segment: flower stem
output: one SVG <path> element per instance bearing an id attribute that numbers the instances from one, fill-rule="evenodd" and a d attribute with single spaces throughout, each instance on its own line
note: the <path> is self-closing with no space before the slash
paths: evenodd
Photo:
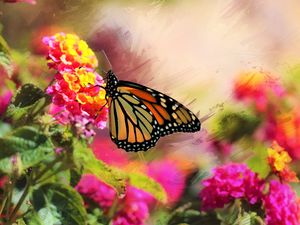
<path id="1" fill-rule="evenodd" d="M 29 193 L 32 181 L 32 176 L 29 176 L 24 190 L 19 200 L 12 213 L 10 214 L 9 219 L 7 223 L 7 225 L 9 225 L 13 223 L 17 214 L 18 211 L 22 205 L 28 194 Z"/>

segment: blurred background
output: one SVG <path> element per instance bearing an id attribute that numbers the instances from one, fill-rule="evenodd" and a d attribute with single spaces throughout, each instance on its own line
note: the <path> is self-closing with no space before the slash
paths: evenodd
<path id="1" fill-rule="evenodd" d="M 117 0 L 112 1 L 98 0 L 35 0 L 20 1 L 19 5 L 0 2 L 0 12 L 1 32 L 13 52 L 17 73 L 23 74 L 16 78 L 20 83 L 33 82 L 45 87 L 51 79 L 51 74 L 42 55 L 47 51 L 41 42 L 41 38 L 46 35 L 52 35 L 57 32 L 74 33 L 87 42 L 97 54 L 101 65 L 98 72 L 102 72 L 101 67 L 106 69 L 109 63 L 105 60 L 101 51 L 104 50 L 114 71 L 120 79 L 137 82 L 168 94 L 190 108 L 203 121 L 202 132 L 190 134 L 175 134 L 161 139 L 155 149 L 145 153 L 146 160 L 150 162 L 160 158 L 176 161 L 179 168 L 185 171 L 203 169 L 197 179 L 204 176 L 202 171 L 208 171 L 220 162 L 252 160 L 252 169 L 262 173 L 258 158 L 251 158 L 254 153 L 245 151 L 255 146 L 259 149 L 267 147 L 274 138 L 280 142 L 278 137 L 266 137 L 268 121 L 267 115 L 270 109 L 265 111 L 236 101 L 239 90 L 235 85 L 237 77 L 249 71 L 268 71 L 272 76 L 271 81 L 277 81 L 286 87 L 287 93 L 292 89 L 295 95 L 287 102 L 280 104 L 279 109 L 291 111 L 299 92 L 296 84 L 299 80 L 300 44 L 300 1 L 296 0 L 277 1 L 271 0 L 189 0 L 185 1 L 175 0 L 145 0 L 141 1 Z M 138 158 L 134 153 L 126 153 L 122 150 L 117 150 L 109 138 L 109 131 L 105 129 L 98 132 L 94 144 L 94 152 L 98 158 L 115 165 L 123 165 L 134 170 L 139 170 L 143 165 L 128 162 L 128 157 Z M 287 143 L 286 148 L 294 148 L 290 152 L 294 158 L 298 159 L 300 154 L 296 153 L 295 146 L 291 147 Z M 200 188 L 196 185 L 193 194 L 185 198 L 195 197 Z M 229 110 L 232 120 L 227 121 L 224 116 Z M 251 135 L 250 139 L 239 141 L 243 135 Z M 46 79 L 34 79 L 41 76 Z M 295 138 L 299 139 L 299 130 Z M 183 174 L 188 177 L 190 173 Z M 243 117 L 237 117 L 243 113 Z M 294 167 L 299 169 L 296 163 Z M 257 143 L 253 144 L 254 138 Z M 235 125 L 231 126 L 234 120 Z"/>

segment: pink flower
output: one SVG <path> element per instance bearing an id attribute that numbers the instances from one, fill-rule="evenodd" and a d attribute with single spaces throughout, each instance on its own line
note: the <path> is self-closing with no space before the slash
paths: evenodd
<path id="1" fill-rule="evenodd" d="M 12 96 L 12 92 L 11 91 L 7 91 L 5 92 L 4 93 L 4 94 L 0 96 L 0 116 L 5 113 L 8 106 L 11 100 Z"/>
<path id="2" fill-rule="evenodd" d="M 244 164 L 231 163 L 223 166 L 218 167 L 213 170 L 213 176 L 202 181 L 202 184 L 204 187 L 200 193 L 200 197 L 202 201 L 202 210 L 207 211 L 211 209 L 220 208 L 224 207 L 224 205 L 229 203 L 235 199 L 239 198 L 243 198 L 247 200 L 250 204 L 254 204 L 260 202 L 262 197 L 261 191 L 263 187 L 263 181 L 259 179 L 257 175 L 253 172 Z"/>
<path id="3" fill-rule="evenodd" d="M 99 64 L 94 53 L 89 47 L 85 41 L 80 40 L 78 36 L 71 34 L 58 33 L 50 37 L 44 37 L 43 41 L 48 48 L 48 54 L 47 58 L 49 67 L 57 70 L 53 84 L 47 88 L 46 92 L 53 97 L 52 101 L 56 106 L 60 107 L 67 112 L 58 119 L 63 119 L 65 123 L 69 122 L 75 124 L 80 133 L 88 137 L 96 135 L 93 129 L 93 126 L 102 129 L 106 126 L 107 115 L 108 111 L 107 107 L 104 107 L 106 103 L 105 94 L 105 90 L 99 87 L 104 83 L 101 76 L 93 70 Z"/>
<path id="4" fill-rule="evenodd" d="M 132 202 L 130 203 L 125 205 L 123 209 L 124 210 L 119 211 L 115 217 L 114 218 L 112 224 L 115 225 L 141 225 L 145 224 L 145 220 L 149 217 L 149 210 L 147 204 L 143 202 Z"/>
<path id="5" fill-rule="evenodd" d="M 173 161 L 169 160 L 160 160 L 162 161 L 157 161 L 151 162 L 148 166 L 147 170 L 147 174 L 159 183 L 165 190 L 168 196 L 168 203 L 172 204 L 178 201 L 182 194 L 185 187 L 185 177 L 182 171 L 179 170 L 179 169 Z"/>
<path id="6" fill-rule="evenodd" d="M 124 204 L 122 208 L 118 211 L 116 215 L 113 219 L 113 225 L 143 225 L 148 218 L 149 216 L 149 208 L 155 201 L 155 200 L 151 195 L 147 193 L 142 190 L 136 188 L 129 185 L 127 188 L 126 196 L 123 203 Z"/>
<path id="7" fill-rule="evenodd" d="M 300 225 L 299 214 L 299 203 L 296 196 L 295 192 L 287 185 L 274 180 L 270 182 L 269 192 L 263 199 L 263 204 L 265 209 L 266 215 L 266 220 L 267 225 Z"/>
<path id="8" fill-rule="evenodd" d="M 120 166 L 124 166 L 129 163 L 128 154 L 124 151 L 121 150 L 117 148 L 115 144 L 105 135 L 106 136 L 99 134 L 95 137 L 92 147 L 93 151 L 97 159 L 101 160 L 108 164 L 120 167 Z"/>
<path id="9" fill-rule="evenodd" d="M 71 70 L 80 67 L 92 68 L 96 68 L 98 64 L 97 58 L 94 53 L 89 47 L 86 42 L 82 40 L 77 36 L 73 34 L 66 34 L 61 32 L 49 37 L 44 37 L 43 42 L 48 48 L 48 63 L 49 67 L 54 68 L 60 71 L 65 70 Z"/>
<path id="10" fill-rule="evenodd" d="M 234 94 L 237 99 L 245 102 L 249 104 L 254 104 L 255 108 L 258 112 L 266 112 L 271 105 L 275 105 L 278 100 L 277 98 L 284 96 L 285 92 L 284 88 L 280 84 L 274 77 L 268 73 L 263 71 L 254 71 L 250 72 L 242 73 L 235 82 L 234 87 Z"/>
<path id="11" fill-rule="evenodd" d="M 294 159 L 300 159 L 300 141 L 299 137 L 300 133 L 300 118 L 299 107 L 295 107 L 294 109 L 283 113 L 277 114 L 273 112 L 268 113 L 266 117 L 266 121 L 260 130 L 260 134 L 262 140 L 272 141 L 274 140 L 288 152 L 290 156 Z"/>
<path id="12" fill-rule="evenodd" d="M 75 188 L 78 192 L 92 200 L 99 205 L 102 209 L 107 210 L 112 206 L 113 202 L 116 197 L 116 193 L 114 189 L 103 182 L 99 180 L 93 175 L 84 175 L 76 186 Z"/>

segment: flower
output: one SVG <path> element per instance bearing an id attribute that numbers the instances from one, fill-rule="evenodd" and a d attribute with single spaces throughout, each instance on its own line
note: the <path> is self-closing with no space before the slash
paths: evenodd
<path id="1" fill-rule="evenodd" d="M 160 184 L 162 185 L 166 192 L 168 197 L 168 203 L 172 204 L 178 201 L 180 198 L 184 190 L 185 186 L 185 177 L 182 171 L 180 171 L 176 164 L 173 161 L 169 160 L 162 160 L 160 161 L 154 161 L 149 164 L 147 170 L 147 174 Z"/>
<path id="2" fill-rule="evenodd" d="M 113 225 L 143 225 L 149 216 L 149 209 L 150 205 L 154 203 L 154 198 L 149 194 L 137 188 L 133 187 L 129 185 L 127 188 L 126 196 L 123 203 L 123 207 L 119 210 L 113 219 Z"/>
<path id="3" fill-rule="evenodd" d="M 76 35 L 70 34 L 59 33 L 51 37 L 45 37 L 43 40 L 48 47 L 48 63 L 49 67 L 58 70 L 54 78 L 55 78 L 54 83 L 47 88 L 46 93 L 52 96 L 52 102 L 58 107 L 60 107 L 62 112 L 67 111 L 61 115 L 57 116 L 58 121 L 64 123 L 70 122 L 75 125 L 79 133 L 87 137 L 96 135 L 92 127 L 103 128 L 106 126 L 107 114 L 108 110 L 106 106 L 105 91 L 101 86 L 104 84 L 102 77 L 97 73 L 94 70 L 98 63 L 96 58 L 93 52 L 84 41 L 79 39 Z"/>
<path id="4" fill-rule="evenodd" d="M 0 96 L 0 116 L 4 114 L 5 113 L 8 106 L 11 100 L 12 96 L 12 92 L 11 91 L 7 91 L 3 93 L 4 94 Z"/>
<path id="5" fill-rule="evenodd" d="M 116 193 L 114 189 L 103 182 L 99 180 L 93 175 L 92 175 L 87 174 L 82 177 L 80 181 L 76 186 L 75 188 L 78 192 L 92 200 L 99 205 L 102 209 L 107 210 L 111 207 L 116 197 Z"/>
<path id="6" fill-rule="evenodd" d="M 48 65 L 50 68 L 54 68 L 60 71 L 67 69 L 73 69 L 81 67 L 92 68 L 96 68 L 98 64 L 97 58 L 92 50 L 88 46 L 86 42 L 82 40 L 77 36 L 73 34 L 58 33 L 53 36 L 49 37 L 43 37 L 43 41 L 48 47 Z"/>
<path id="7" fill-rule="evenodd" d="M 276 116 L 275 121 L 274 127 L 275 129 L 273 130 L 274 134 L 274 139 L 283 147 L 288 151 L 292 158 L 296 159 L 300 159 L 300 141 L 299 137 L 300 133 L 300 114 L 298 108 L 296 108 L 290 111 Z"/>
<path id="8" fill-rule="evenodd" d="M 300 225 L 299 214 L 299 204 L 295 192 L 287 185 L 274 180 L 270 181 L 270 186 L 268 194 L 263 198 L 263 203 L 265 210 L 266 216 L 265 220 L 268 225 Z"/>
<path id="9" fill-rule="evenodd" d="M 241 74 L 237 79 L 234 84 L 234 88 L 233 89 L 235 97 L 239 100 L 249 103 L 254 104 L 257 111 L 260 112 L 265 112 L 269 105 L 274 105 L 278 101 L 277 98 L 284 96 L 285 92 L 284 88 L 280 84 L 273 76 L 266 72 L 262 71 L 254 71 L 252 72 L 246 72 Z M 276 97 L 273 102 L 272 97 Z"/>
<path id="10" fill-rule="evenodd" d="M 235 199 L 242 198 L 246 199 L 250 204 L 254 204 L 260 202 L 262 197 L 261 191 L 263 187 L 263 181 L 258 178 L 257 174 L 251 171 L 245 164 L 232 163 L 222 166 L 218 167 L 213 170 L 213 176 L 202 181 L 202 184 L 204 187 L 200 193 L 200 197 L 202 201 L 202 210 L 208 211 L 208 210 L 216 208 L 222 208 L 225 204 L 229 203 Z"/>
<path id="11" fill-rule="evenodd" d="M 105 136 L 100 134 L 98 134 L 94 139 L 93 143 L 92 144 L 92 148 L 96 158 L 110 165 L 112 165 L 120 167 L 127 165 L 129 163 L 128 154 L 124 151 L 121 150 L 117 148 L 113 142 Z"/>
<path id="12" fill-rule="evenodd" d="M 297 182 L 299 181 L 294 171 L 292 171 L 288 165 L 291 161 L 292 160 L 287 151 L 285 151 L 275 140 L 270 148 L 268 148 L 268 162 L 271 167 L 273 172 L 279 175 L 279 177 L 283 180 L 290 182 Z"/>

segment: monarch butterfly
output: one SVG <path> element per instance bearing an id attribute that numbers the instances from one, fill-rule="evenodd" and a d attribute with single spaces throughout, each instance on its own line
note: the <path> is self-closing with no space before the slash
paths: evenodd
<path id="1" fill-rule="evenodd" d="M 160 137 L 176 132 L 195 132 L 200 130 L 201 125 L 199 119 L 187 108 L 172 98 L 157 91 L 139 84 L 127 81 L 119 80 L 112 70 L 108 70 L 107 74 L 106 96 L 109 109 L 109 128 L 112 141 L 115 142 L 118 147 L 128 151 L 145 151 L 154 146 Z"/>

